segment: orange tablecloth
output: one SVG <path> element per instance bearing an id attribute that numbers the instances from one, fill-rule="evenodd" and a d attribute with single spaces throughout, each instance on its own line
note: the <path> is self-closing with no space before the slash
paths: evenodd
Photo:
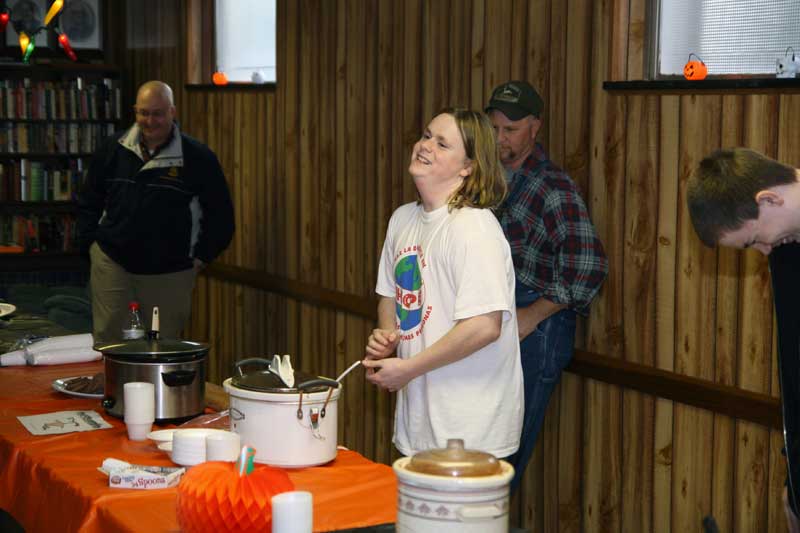
<path id="1" fill-rule="evenodd" d="M 110 489 L 106 476 L 97 470 L 104 458 L 113 457 L 137 464 L 172 465 L 168 457 L 149 441 L 137 442 L 128 440 L 123 422 L 105 413 L 97 400 L 73 398 L 52 390 L 51 381 L 58 378 L 93 374 L 102 370 L 101 362 L 44 367 L 0 367 L 0 507 L 10 513 L 29 533 L 63 531 L 107 532 L 112 531 L 179 531 L 175 511 L 176 488 L 153 490 Z M 322 531 L 361 527 L 394 522 L 396 518 L 396 479 L 390 467 L 372 462 L 355 452 L 340 450 L 336 460 L 325 466 L 287 471 L 297 489 L 312 492 L 314 501 L 314 531 Z M 110 429 L 50 436 L 32 436 L 15 417 L 65 410 L 93 409 L 114 427 Z"/>

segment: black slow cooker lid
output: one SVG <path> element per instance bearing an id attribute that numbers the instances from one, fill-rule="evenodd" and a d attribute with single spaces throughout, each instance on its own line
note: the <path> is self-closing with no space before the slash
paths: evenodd
<path id="1" fill-rule="evenodd" d="M 95 345 L 94 349 L 101 352 L 106 356 L 121 360 L 137 361 L 158 362 L 192 361 L 205 357 L 210 348 L 208 344 L 198 342 L 172 339 L 137 339 L 109 344 Z"/>
<path id="2" fill-rule="evenodd" d="M 267 369 L 262 369 L 257 371 L 248 371 L 242 375 L 232 376 L 231 381 L 232 385 L 244 389 L 258 392 L 279 393 L 298 393 L 302 387 L 304 393 L 320 392 L 328 390 L 330 387 L 323 385 L 316 385 L 304 388 L 303 384 L 321 379 L 318 376 L 296 370 L 294 372 L 295 381 L 293 387 L 288 387 L 278 376 Z"/>

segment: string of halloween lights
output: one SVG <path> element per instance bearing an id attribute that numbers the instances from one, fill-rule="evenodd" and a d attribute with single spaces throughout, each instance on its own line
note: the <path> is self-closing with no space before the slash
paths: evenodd
<path id="1" fill-rule="evenodd" d="M 43 25 L 33 28 L 29 26 L 29 20 L 21 18 L 13 19 L 13 12 L 10 7 L 5 7 L 0 13 L 0 32 L 4 32 L 9 22 L 11 22 L 12 26 L 19 36 L 19 43 L 23 62 L 28 64 L 36 46 L 35 37 L 43 31 L 46 31 L 51 22 L 55 19 L 54 29 L 58 37 L 58 41 L 65 54 L 73 61 L 77 61 L 77 56 L 71 46 L 68 36 L 60 28 L 58 24 L 58 16 L 64 5 L 64 0 L 54 0 L 51 4 L 49 9 L 43 21 Z"/>

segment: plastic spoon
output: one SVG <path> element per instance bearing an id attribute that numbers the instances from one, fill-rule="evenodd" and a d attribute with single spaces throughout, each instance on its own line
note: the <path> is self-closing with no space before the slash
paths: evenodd
<path id="1" fill-rule="evenodd" d="M 350 372 L 362 362 L 359 360 L 354 363 L 336 378 L 336 381 L 339 382 Z"/>

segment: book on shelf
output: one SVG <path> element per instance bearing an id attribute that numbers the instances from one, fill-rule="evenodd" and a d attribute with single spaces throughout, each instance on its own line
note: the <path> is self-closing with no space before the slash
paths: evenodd
<path id="1" fill-rule="evenodd" d="M 75 195 L 82 185 L 85 178 L 85 162 L 81 157 L 62 161 L 45 161 L 26 159 L 4 162 L 0 160 L 0 201 L 29 202 L 50 201 L 68 201 L 73 200 Z"/>
<path id="2" fill-rule="evenodd" d="M 0 80 L 0 119 L 55 120 L 106 120 L 115 121 L 121 119 L 121 88 L 118 80 L 106 77 L 96 82 L 87 83 L 81 78 L 70 80 L 48 81 L 34 81 L 29 78 Z"/>
<path id="3" fill-rule="evenodd" d="M 74 248 L 76 227 L 75 216 L 68 214 L 52 214 L 38 215 L 31 214 L 27 215 L 0 215 L 0 246 L 22 251 L 26 253 L 55 252 L 76 252 Z"/>

